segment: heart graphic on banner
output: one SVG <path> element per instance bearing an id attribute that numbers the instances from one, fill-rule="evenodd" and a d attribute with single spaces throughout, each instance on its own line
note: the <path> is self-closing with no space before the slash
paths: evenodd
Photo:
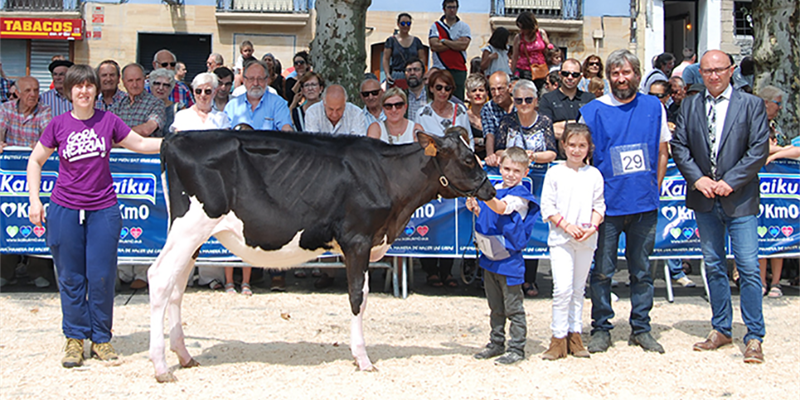
<path id="1" fill-rule="evenodd" d="M 680 236 L 682 231 L 681 228 L 676 228 L 673 228 L 669 231 L 671 236 L 675 239 L 676 239 Z"/>
<path id="2" fill-rule="evenodd" d="M 781 232 L 787 237 L 789 237 L 791 236 L 793 232 L 793 228 L 790 226 L 784 226 L 781 228 Z"/>
<path id="3" fill-rule="evenodd" d="M 768 229 L 767 227 L 759 226 L 757 229 L 757 230 L 759 237 L 763 237 L 768 231 Z"/>
<path id="4" fill-rule="evenodd" d="M 687 239 L 691 238 L 694 234 L 694 229 L 690 228 L 687 228 L 683 229 L 683 236 Z"/>
<path id="5" fill-rule="evenodd" d="M 120 235 L 120 239 L 124 239 L 128 234 L 129 233 L 129 229 L 127 227 L 123 227 L 121 230 Z"/>
<path id="6" fill-rule="evenodd" d="M 45 234 L 46 230 L 44 227 L 35 226 L 33 229 L 34 234 L 38 237 L 42 237 Z"/>
<path id="7" fill-rule="evenodd" d="M 412 236 L 415 230 L 412 226 L 406 226 L 405 230 L 404 228 L 404 234 L 407 236 Z"/>
<path id="8" fill-rule="evenodd" d="M 9 226 L 6 228 L 6 232 L 9 236 L 13 238 L 19 231 L 19 228 L 16 226 Z"/>
<path id="9" fill-rule="evenodd" d="M 696 228 L 695 231 L 696 236 L 699 238 L 700 238 L 700 233 L 699 228 Z"/>
<path id="10" fill-rule="evenodd" d="M 142 228 L 138 227 L 132 227 L 134 228 L 130 228 L 130 234 L 135 238 L 133 239 L 138 239 L 141 235 L 143 231 Z"/>
<path id="11" fill-rule="evenodd" d="M 777 237 L 780 233 L 780 229 L 778 227 L 772 226 L 770 227 L 769 228 L 769 232 L 773 237 Z"/>
<path id="12" fill-rule="evenodd" d="M 0 211 L 7 217 L 11 217 L 14 213 L 16 210 L 16 204 L 14 203 L 3 203 L 0 207 Z"/>
<path id="13" fill-rule="evenodd" d="M 30 226 L 24 226 L 20 227 L 20 232 L 23 236 L 27 238 L 32 232 L 32 230 Z"/>
<path id="14" fill-rule="evenodd" d="M 426 226 L 420 226 L 416 228 L 416 231 L 422 236 L 427 236 L 425 235 L 429 232 L 429 228 Z"/>
<path id="15" fill-rule="evenodd" d="M 677 209 L 673 206 L 668 206 L 670 207 L 663 207 L 661 210 L 662 215 L 669 220 L 673 219 L 677 213 Z"/>

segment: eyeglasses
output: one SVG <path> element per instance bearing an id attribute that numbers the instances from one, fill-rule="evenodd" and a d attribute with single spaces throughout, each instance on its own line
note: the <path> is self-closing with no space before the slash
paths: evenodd
<path id="1" fill-rule="evenodd" d="M 311 83 L 306 83 L 302 85 L 303 88 L 308 89 L 315 88 L 320 86 L 320 84 L 316 82 L 309 82 Z"/>
<path id="2" fill-rule="evenodd" d="M 409 67 L 404 70 L 408 73 L 413 72 L 422 72 L 422 68 L 418 67 Z"/>
<path id="3" fill-rule="evenodd" d="M 647 94 L 655 96 L 660 99 L 662 99 L 670 95 L 667 93 L 654 93 L 650 92 Z"/>
<path id="4" fill-rule="evenodd" d="M 401 21 L 400 20 L 399 25 L 405 27 L 410 27 L 411 25 L 411 21 Z"/>
<path id="5" fill-rule="evenodd" d="M 564 70 L 560 71 L 560 75 L 565 78 L 571 76 L 574 78 L 577 78 L 581 76 L 581 72 L 575 72 L 563 71 Z"/>
<path id="6" fill-rule="evenodd" d="M 306 61 L 301 59 L 302 60 L 298 60 L 294 61 L 294 65 L 302 65 L 306 64 Z"/>
<path id="7" fill-rule="evenodd" d="M 233 84 L 232 80 L 231 82 L 220 82 L 219 86 L 232 86 Z"/>
<path id="8" fill-rule="evenodd" d="M 527 97 L 523 98 L 514 98 L 514 103 L 517 105 L 522 105 L 524 100 L 525 105 L 526 104 L 530 104 L 529 105 L 533 103 L 535 99 L 534 97 Z"/>
<path id="9" fill-rule="evenodd" d="M 204 93 L 206 95 L 211 95 L 213 91 L 213 90 L 208 88 L 204 89 L 196 88 L 198 89 L 194 89 L 194 93 L 197 95 L 200 95 Z"/>
<path id="10" fill-rule="evenodd" d="M 168 87 L 171 85 L 167 82 L 162 82 L 154 81 L 152 84 L 153 86 Z"/>
<path id="11" fill-rule="evenodd" d="M 260 82 L 258 83 L 266 82 L 266 77 L 244 77 L 244 80 L 248 82 Z"/>
<path id="12" fill-rule="evenodd" d="M 729 65 L 730 66 L 720 68 L 704 69 L 700 69 L 701 76 L 702 75 L 706 76 L 710 76 L 713 74 L 721 75 L 721 74 L 730 70 L 731 66 Z"/>
<path id="13" fill-rule="evenodd" d="M 769 100 L 774 103 L 779 107 L 782 107 L 782 103 L 781 101 Z"/>
<path id="14" fill-rule="evenodd" d="M 369 91 L 363 91 L 360 93 L 362 97 L 376 96 L 377 97 L 380 93 L 381 90 L 379 89 L 375 90 Z"/>
<path id="15" fill-rule="evenodd" d="M 436 91 L 440 91 L 445 90 L 443 91 L 449 92 L 453 90 L 453 87 L 449 85 L 442 85 L 438 84 L 434 86 L 434 87 Z"/>
<path id="16" fill-rule="evenodd" d="M 401 108 L 405 106 L 405 102 L 401 102 L 403 101 L 395 103 L 385 103 L 383 104 L 383 108 L 390 110 L 393 108 L 398 110 L 403 109 Z"/>
<path id="17" fill-rule="evenodd" d="M 456 6 L 446 6 L 445 9 L 450 10 L 456 10 L 460 7 Z"/>
<path id="18" fill-rule="evenodd" d="M 166 68 L 167 66 L 174 67 L 175 67 L 177 63 L 175 62 L 164 62 L 160 63 L 160 65 L 162 68 Z"/>
<path id="19" fill-rule="evenodd" d="M 589 66 L 601 66 L 601 63 L 598 61 L 592 61 L 594 62 L 590 62 L 586 65 Z"/>

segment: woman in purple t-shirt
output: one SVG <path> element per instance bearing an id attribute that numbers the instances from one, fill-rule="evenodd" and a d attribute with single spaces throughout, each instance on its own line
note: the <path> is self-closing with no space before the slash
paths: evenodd
<path id="1" fill-rule="evenodd" d="M 113 317 L 113 305 L 117 264 L 117 249 L 122 223 L 109 165 L 109 152 L 115 143 L 130 150 L 142 153 L 159 153 L 161 138 L 143 138 L 131 130 L 118 116 L 94 108 L 99 86 L 97 74 L 90 66 L 76 64 L 67 71 L 64 83 L 65 94 L 73 105 L 73 111 L 58 116 L 47 126 L 30 156 L 27 168 L 30 201 L 29 220 L 39 228 L 46 222 L 46 238 L 57 269 L 62 310 L 62 328 L 67 340 L 62 366 L 69 368 L 83 364 L 84 339 L 91 339 L 91 355 L 105 361 L 116 359 L 117 355 L 110 343 Z M 39 195 L 42 167 L 50 155 L 57 150 L 59 158 L 58 178 L 51 194 L 46 217 Z"/>

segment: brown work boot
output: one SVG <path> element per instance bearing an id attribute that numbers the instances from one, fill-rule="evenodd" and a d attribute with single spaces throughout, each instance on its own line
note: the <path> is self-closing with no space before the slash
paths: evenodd
<path id="1" fill-rule="evenodd" d="M 747 344 L 746 349 L 744 353 L 744 363 L 755 363 L 760 364 L 764 362 L 764 358 L 760 340 L 755 339 L 751 339 Z"/>
<path id="2" fill-rule="evenodd" d="M 567 338 L 567 352 L 575 357 L 585 358 L 589 358 L 590 354 L 585 348 L 582 341 L 581 333 L 577 332 L 569 332 Z"/>
<path id="3" fill-rule="evenodd" d="M 712 330 L 707 337 L 705 341 L 696 343 L 692 346 L 694 351 L 704 351 L 715 350 L 721 347 L 732 344 L 732 338 L 726 336 L 720 332 L 716 330 Z"/>
<path id="4" fill-rule="evenodd" d="M 567 357 L 567 338 L 557 338 L 553 336 L 548 350 L 542 354 L 542 359 L 547 360 L 555 360 Z"/>
<path id="5" fill-rule="evenodd" d="M 84 340 L 82 339 L 67 338 L 65 349 L 65 355 L 62 359 L 62 367 L 69 368 L 78 367 L 82 365 L 84 360 Z"/>
<path id="6" fill-rule="evenodd" d="M 118 356 L 114 348 L 108 341 L 104 343 L 92 343 L 91 349 L 91 353 L 92 357 L 105 361 L 117 360 Z"/>

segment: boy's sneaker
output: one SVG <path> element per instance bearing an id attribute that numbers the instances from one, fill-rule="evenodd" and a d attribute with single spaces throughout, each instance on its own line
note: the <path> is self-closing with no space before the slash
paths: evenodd
<path id="1" fill-rule="evenodd" d="M 474 359 L 487 359 L 495 357 L 502 355 L 505 351 L 504 345 L 498 345 L 493 343 L 489 343 L 482 351 L 474 355 Z"/>
<path id="2" fill-rule="evenodd" d="M 516 352 L 508 351 L 502 356 L 496 359 L 493 363 L 500 365 L 508 365 L 516 363 L 520 361 L 524 360 L 524 356 Z"/>
<path id="3" fill-rule="evenodd" d="M 113 347 L 108 341 L 104 343 L 92 343 L 91 349 L 91 353 L 92 357 L 105 361 L 117 360 L 118 356 Z"/>
<path id="4" fill-rule="evenodd" d="M 65 354 L 62 360 L 62 366 L 65 368 L 69 368 L 78 367 L 82 365 L 84 360 L 84 341 L 81 339 L 67 338 L 65 349 Z"/>

